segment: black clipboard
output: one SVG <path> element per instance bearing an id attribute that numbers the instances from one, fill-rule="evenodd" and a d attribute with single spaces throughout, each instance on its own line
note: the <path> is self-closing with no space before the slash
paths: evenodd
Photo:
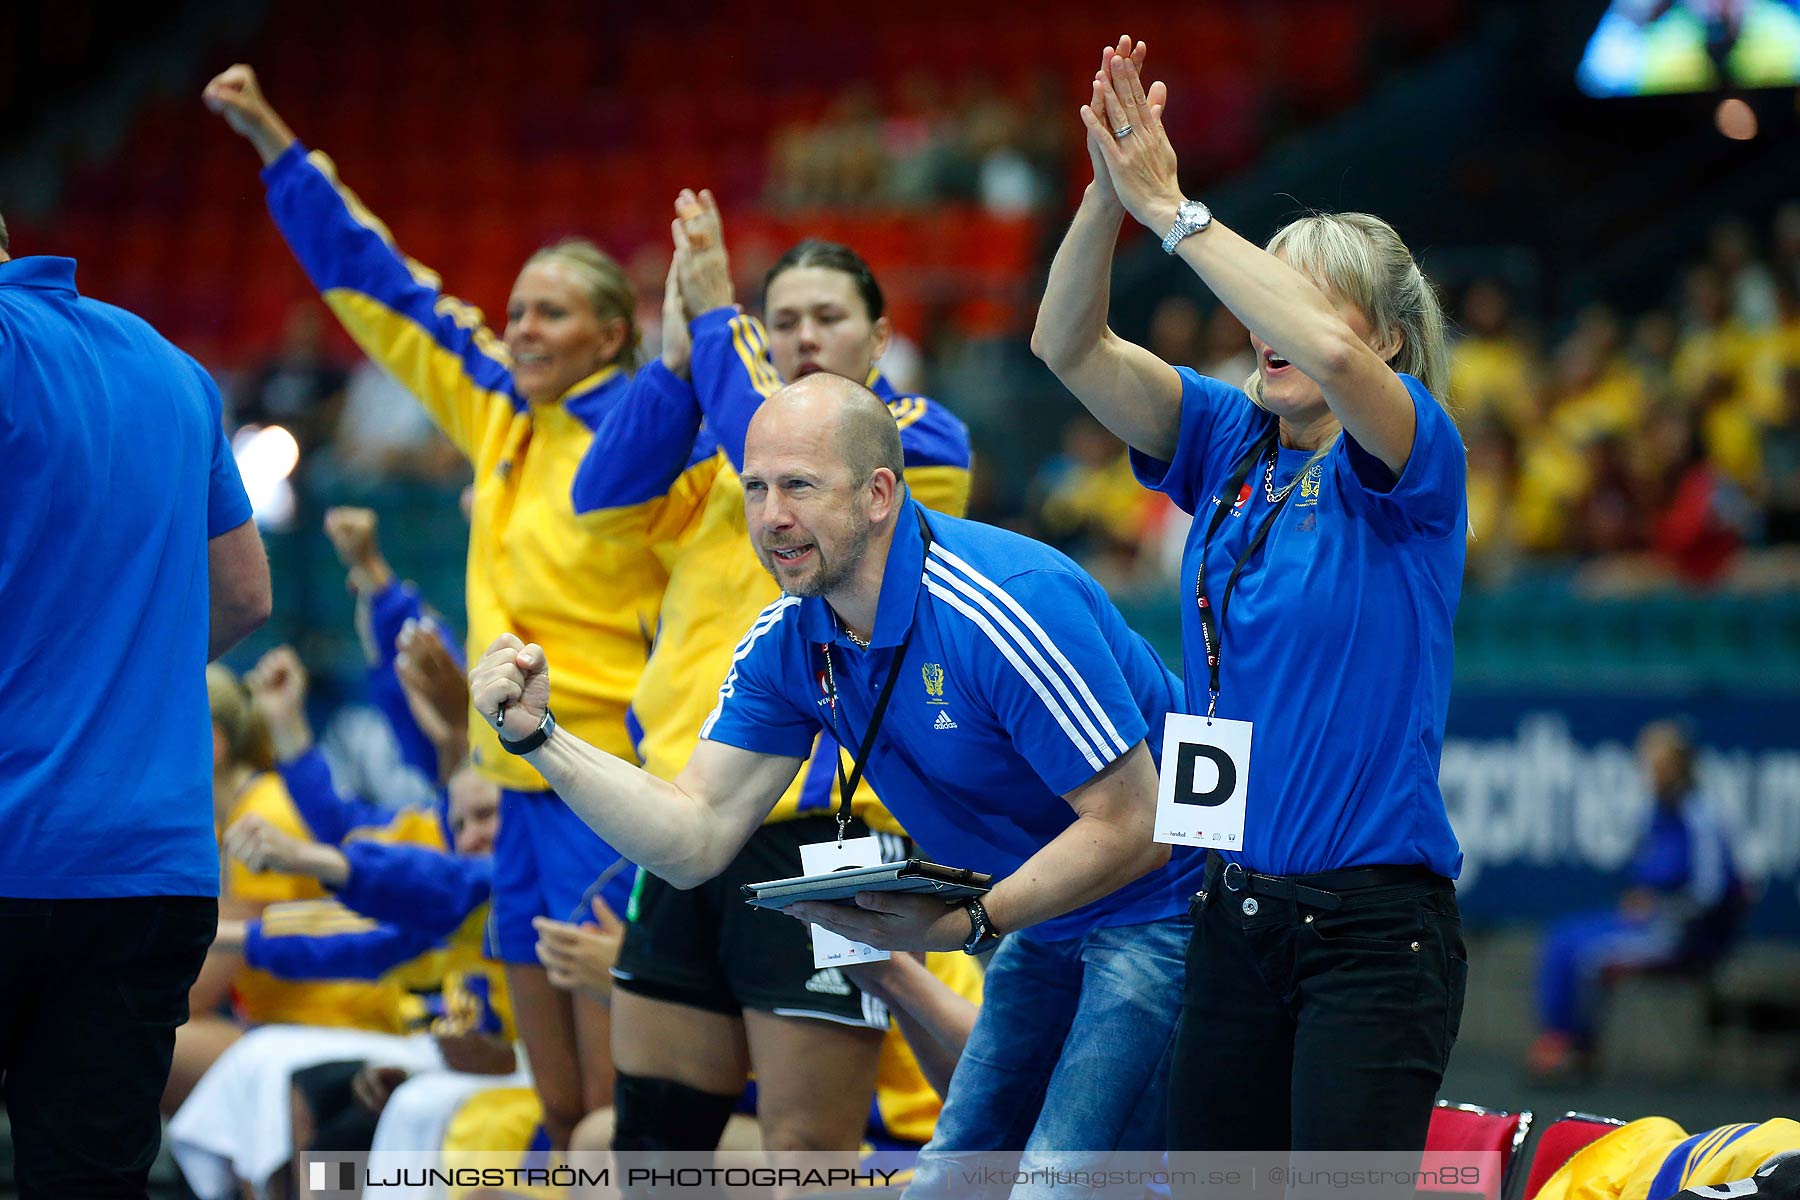
<path id="1" fill-rule="evenodd" d="M 842 869 L 831 872 L 742 885 L 743 898 L 752 906 L 779 909 L 800 901 L 845 902 L 860 892 L 894 892 L 930 895 L 949 902 L 985 895 L 993 883 L 990 875 L 913 858 L 902 861 Z"/>

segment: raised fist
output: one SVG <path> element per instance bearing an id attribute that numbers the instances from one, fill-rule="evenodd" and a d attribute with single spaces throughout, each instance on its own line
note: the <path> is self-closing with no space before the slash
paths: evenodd
<path id="1" fill-rule="evenodd" d="M 544 652 L 536 643 L 528 645 L 512 634 L 504 633 L 497 638 L 471 669 L 469 679 L 471 702 L 477 713 L 509 740 L 518 741 L 535 731 L 549 705 L 550 693 L 549 669 Z"/>
<path id="2" fill-rule="evenodd" d="M 267 652 L 244 678 L 254 708 L 272 728 L 290 723 L 297 718 L 303 718 L 309 675 L 292 647 L 283 644 Z"/>
<path id="3" fill-rule="evenodd" d="M 266 164 L 278 157 L 294 141 L 294 136 L 263 95 L 253 69 L 242 63 L 229 67 L 211 80 L 203 91 L 203 102 L 209 110 L 223 117 L 232 129 L 253 143 Z"/>

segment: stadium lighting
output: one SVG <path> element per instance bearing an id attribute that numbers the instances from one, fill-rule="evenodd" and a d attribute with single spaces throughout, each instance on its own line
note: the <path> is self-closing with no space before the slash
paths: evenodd
<path id="1" fill-rule="evenodd" d="M 300 447 L 291 432 L 278 425 L 263 427 L 248 425 L 239 430 L 233 439 L 233 451 L 258 527 L 283 529 L 294 516 L 295 500 L 290 478 L 299 463 Z"/>

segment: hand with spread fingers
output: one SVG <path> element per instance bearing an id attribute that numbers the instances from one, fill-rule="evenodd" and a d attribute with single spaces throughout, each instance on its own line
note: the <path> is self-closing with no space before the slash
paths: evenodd
<path id="1" fill-rule="evenodd" d="M 890 951 L 947 951 L 960 949 L 969 934 L 969 919 L 964 909 L 930 897 L 896 893 L 859 892 L 852 903 L 810 902 L 796 903 L 782 910 L 792 917 L 818 925 L 857 942 Z"/>
<path id="2" fill-rule="evenodd" d="M 1161 237 L 1174 223 L 1181 196 L 1175 153 L 1160 118 L 1166 102 L 1167 87 L 1158 80 L 1145 91 L 1138 66 L 1145 44 L 1137 42 L 1126 54 L 1115 48 L 1108 51 L 1103 69 L 1094 77 L 1094 100 L 1080 109 L 1088 134 L 1090 155 L 1097 152 L 1105 163 L 1115 196 L 1132 216 Z M 1121 37 L 1120 46 L 1125 47 L 1130 39 Z"/>
<path id="3" fill-rule="evenodd" d="M 709 311 L 734 304 L 735 296 L 718 207 L 710 190 L 702 189 L 698 194 L 684 188 L 675 201 L 676 219 L 672 223 L 683 302 L 690 319 Z"/>

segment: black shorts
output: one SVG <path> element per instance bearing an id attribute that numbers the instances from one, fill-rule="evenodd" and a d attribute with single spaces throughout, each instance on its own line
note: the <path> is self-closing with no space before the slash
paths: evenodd
<path id="1" fill-rule="evenodd" d="M 685 892 L 646 872 L 640 872 L 623 943 L 613 974 L 619 989 L 655 999 L 735 1016 L 745 1009 L 886 1030 L 889 1022 L 886 1006 L 860 992 L 837 968 L 814 969 L 809 927 L 790 916 L 744 903 L 741 885 L 802 874 L 800 846 L 835 839 L 836 818 L 821 815 L 761 826 L 723 873 Z M 903 859 L 911 850 L 908 840 L 882 833 L 885 860 Z M 854 820 L 845 836 L 862 838 L 871 832 L 862 821 Z"/>

